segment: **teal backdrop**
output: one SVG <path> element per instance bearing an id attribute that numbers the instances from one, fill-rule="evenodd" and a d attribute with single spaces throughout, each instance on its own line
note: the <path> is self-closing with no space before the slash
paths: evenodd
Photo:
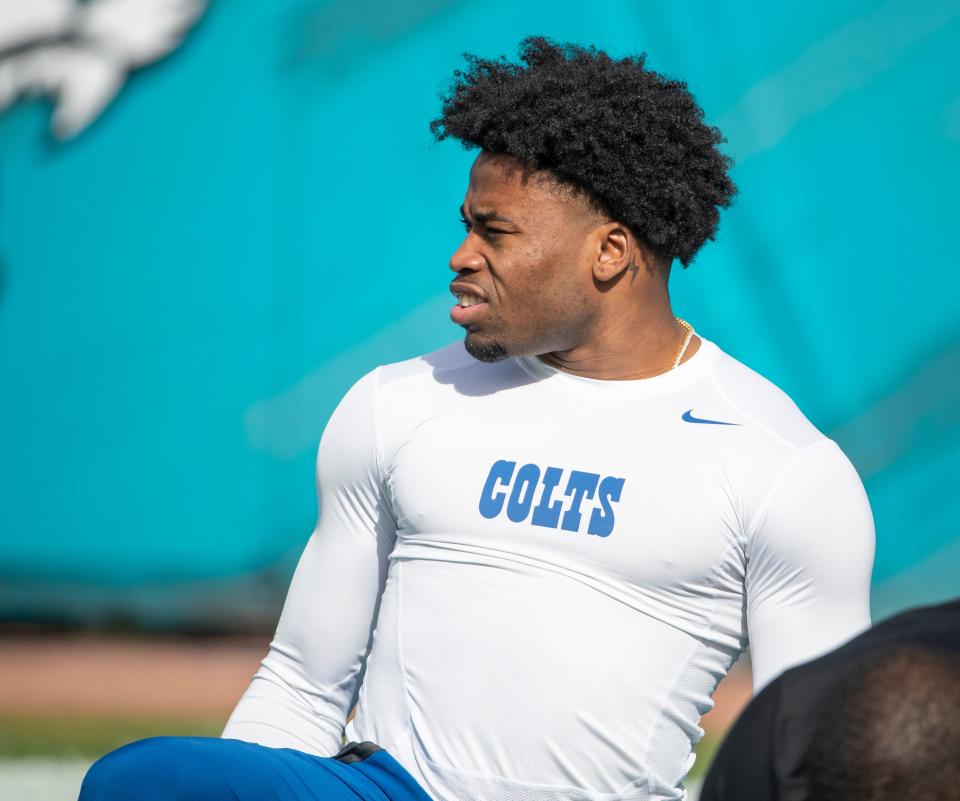
<path id="1" fill-rule="evenodd" d="M 686 81 L 736 160 L 737 204 L 723 215 L 718 238 L 671 278 L 676 311 L 725 349 L 784 388 L 817 426 L 843 446 L 864 479 L 878 525 L 874 613 L 960 594 L 960 274 L 957 253 L 960 170 L 960 4 L 957 0 L 798 2 L 531 2 L 219 0 L 170 57 L 133 75 L 119 96 L 90 128 L 65 143 L 48 136 L 49 104 L 24 100 L 0 118 L 0 619 L 207 628 L 271 625 L 316 514 L 312 464 L 319 435 L 337 400 L 355 379 L 378 364 L 408 358 L 461 337 L 448 318 L 448 259 L 463 235 L 457 216 L 473 156 L 454 142 L 432 143 L 427 125 L 439 110 L 438 94 L 466 52 L 515 59 L 520 38 L 532 34 L 598 46 L 617 56 L 646 50 L 650 68 Z"/>

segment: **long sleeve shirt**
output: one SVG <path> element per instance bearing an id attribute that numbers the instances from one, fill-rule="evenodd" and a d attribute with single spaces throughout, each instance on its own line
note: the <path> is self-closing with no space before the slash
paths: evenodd
<path id="1" fill-rule="evenodd" d="M 680 798 L 714 688 L 749 642 L 757 689 L 788 667 L 822 654 L 866 628 L 875 529 L 861 479 L 837 445 L 814 427 L 782 391 L 704 338 L 697 352 L 679 367 L 651 378 L 617 381 L 583 378 L 552 368 L 533 355 L 478 363 L 458 343 L 412 360 L 376 368 L 351 387 L 327 424 L 317 458 L 318 521 L 296 569 L 271 647 L 222 735 L 326 756 L 338 751 L 350 708 L 359 703 L 346 738 L 375 741 L 389 751 L 437 801 L 642 801 Z"/>

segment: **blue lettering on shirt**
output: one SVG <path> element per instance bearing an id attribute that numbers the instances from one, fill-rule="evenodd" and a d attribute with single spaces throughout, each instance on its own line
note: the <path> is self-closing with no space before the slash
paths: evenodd
<path id="1" fill-rule="evenodd" d="M 531 524 L 551 528 L 557 527 L 563 505 L 562 499 L 558 499 L 551 502 L 555 489 L 559 485 L 564 469 L 552 466 L 547 468 L 543 475 L 542 482 L 543 490 L 540 502 L 532 512 Z"/>
<path id="2" fill-rule="evenodd" d="M 620 499 L 625 479 L 595 473 L 549 466 L 544 469 L 533 463 L 522 464 L 518 470 L 516 461 L 497 460 L 491 467 L 481 492 L 478 509 L 484 518 L 493 519 L 501 515 L 506 507 L 506 518 L 515 523 L 521 523 L 528 520 L 533 525 L 573 532 L 581 531 L 584 515 L 589 515 L 585 533 L 606 538 L 612 533 L 615 525 L 614 506 Z M 534 505 L 535 495 L 538 502 Z"/>
<path id="3" fill-rule="evenodd" d="M 479 510 L 484 517 L 490 519 L 496 517 L 502 509 L 506 495 L 506 491 L 494 492 L 498 484 L 508 485 L 512 477 L 516 463 L 511 461 L 499 460 L 492 466 L 482 492 L 480 501 Z"/>

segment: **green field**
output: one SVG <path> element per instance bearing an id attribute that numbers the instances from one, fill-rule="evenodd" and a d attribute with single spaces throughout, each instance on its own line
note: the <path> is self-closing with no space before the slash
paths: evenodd
<path id="1" fill-rule="evenodd" d="M 92 760 L 122 745 L 138 739 L 160 735 L 219 736 L 225 722 L 222 718 L 146 717 L 71 715 L 16 715 L 0 714 L 0 759 L 41 757 L 59 759 L 85 758 Z M 697 747 L 698 758 L 689 778 L 700 777 L 712 758 L 718 744 L 717 738 L 705 737 Z"/>
<path id="2" fill-rule="evenodd" d="M 224 718 L 204 719 L 177 717 L 147 717 L 72 715 L 18 715 L 2 714 L 0 718 L 0 758 L 42 757 L 55 758 L 85 758 L 94 759 L 124 744 L 150 736 L 176 735 L 219 736 L 225 723 Z"/>

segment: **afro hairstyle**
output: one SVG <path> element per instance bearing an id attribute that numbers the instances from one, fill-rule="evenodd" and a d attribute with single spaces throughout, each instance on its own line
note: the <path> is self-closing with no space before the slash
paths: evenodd
<path id="1" fill-rule="evenodd" d="M 703 112 L 683 82 L 669 79 L 645 68 L 646 53 L 615 60 L 597 48 L 557 43 L 536 35 L 520 41 L 520 65 L 507 62 L 505 55 L 490 61 L 465 52 L 468 69 L 454 71 L 450 87 L 441 96 L 442 112 L 429 126 L 437 142 L 452 136 L 467 149 L 478 147 L 490 153 L 510 155 L 534 170 L 548 170 L 556 180 L 586 197 L 595 209 L 628 226 L 635 236 L 660 256 L 687 266 L 707 240 L 714 239 L 719 220 L 719 208 L 729 207 L 737 190 L 728 174 L 733 162 L 716 147 L 725 140 L 719 130 L 703 123 Z"/>

